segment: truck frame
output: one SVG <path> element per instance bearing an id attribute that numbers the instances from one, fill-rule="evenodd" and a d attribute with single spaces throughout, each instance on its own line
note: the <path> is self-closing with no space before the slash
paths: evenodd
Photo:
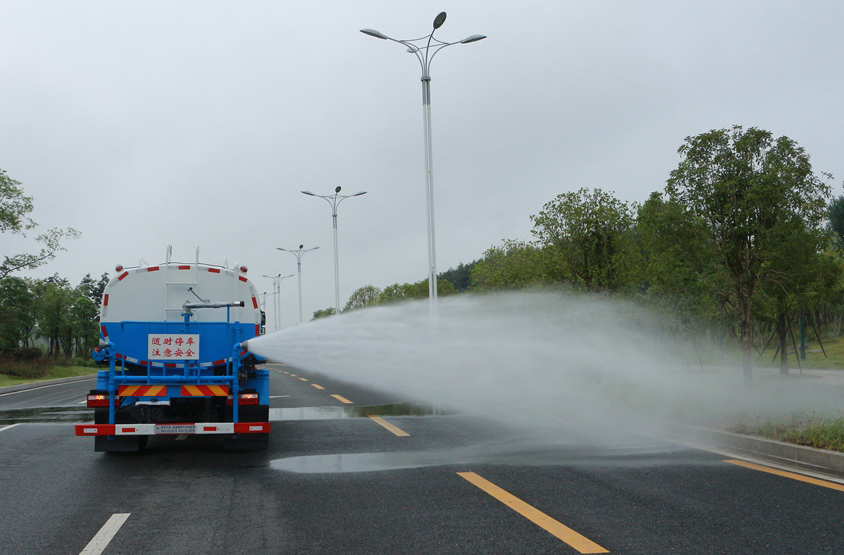
<path id="1" fill-rule="evenodd" d="M 95 437 L 95 452 L 127 452 L 143 450 L 150 436 L 168 436 L 217 434 L 224 437 L 224 447 L 231 449 L 264 449 L 268 446 L 269 422 L 269 371 L 256 367 L 262 360 L 245 350 L 246 340 L 262 334 L 265 317 L 259 306 L 256 289 L 246 276 L 247 268 L 239 265 L 233 269 L 198 262 L 192 263 L 171 262 L 171 250 L 168 246 L 166 263 L 154 266 L 142 265 L 131 268 L 116 267 L 116 275 L 105 287 L 100 312 L 100 345 L 93 353 L 94 359 L 109 368 L 98 372 L 96 388 L 87 395 L 87 406 L 94 409 L 94 423 L 76 425 L 76 436 Z"/>

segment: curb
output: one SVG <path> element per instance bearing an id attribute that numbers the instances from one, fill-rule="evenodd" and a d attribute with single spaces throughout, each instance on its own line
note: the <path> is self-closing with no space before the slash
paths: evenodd
<path id="1" fill-rule="evenodd" d="M 68 383 L 90 379 L 96 379 L 97 375 L 95 374 L 84 376 L 80 376 L 31 382 L 10 386 L 0 387 L 0 394 L 17 392 L 49 385 L 55 385 L 63 383 Z"/>
<path id="2" fill-rule="evenodd" d="M 844 479 L 844 453 L 814 448 L 746 435 L 696 427 L 673 424 L 670 435 L 676 435 L 674 439 L 683 440 L 711 448 L 728 450 L 742 456 L 811 472 L 826 474 Z"/>

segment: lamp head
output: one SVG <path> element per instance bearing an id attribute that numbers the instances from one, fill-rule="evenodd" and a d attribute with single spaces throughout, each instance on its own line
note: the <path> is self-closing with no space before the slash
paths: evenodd
<path id="1" fill-rule="evenodd" d="M 485 35 L 481 35 L 477 34 L 476 35 L 472 35 L 460 41 L 460 43 L 465 44 L 478 41 L 487 38 Z"/>
<path id="2" fill-rule="evenodd" d="M 437 29 L 441 27 L 445 21 L 447 16 L 446 12 L 441 12 L 441 13 L 437 15 L 433 23 L 433 29 Z"/>
<path id="3" fill-rule="evenodd" d="M 300 250 L 302 249 L 304 245 L 300 244 L 299 248 Z"/>
<path id="4" fill-rule="evenodd" d="M 335 189 L 335 193 L 339 193 L 341 190 L 341 186 L 337 186 Z"/>
<path id="5" fill-rule="evenodd" d="M 388 40 L 388 37 L 382 33 L 376 30 L 372 29 L 362 29 L 359 31 L 367 35 L 384 40 Z"/>

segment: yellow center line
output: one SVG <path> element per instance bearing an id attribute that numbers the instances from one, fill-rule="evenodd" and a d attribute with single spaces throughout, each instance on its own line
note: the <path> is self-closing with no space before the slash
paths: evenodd
<path id="1" fill-rule="evenodd" d="M 336 394 L 332 394 L 331 396 L 345 404 L 352 404 L 352 401 L 349 400 L 341 396 Z"/>
<path id="2" fill-rule="evenodd" d="M 307 382 L 308 380 L 305 378 L 300 377 L 299 379 L 298 377 L 299 380 Z"/>
<path id="3" fill-rule="evenodd" d="M 724 462 L 784 477 L 839 491 L 844 491 L 844 485 L 831 482 L 810 477 L 795 473 L 780 470 L 773 468 L 738 460 L 724 460 Z"/>
<path id="4" fill-rule="evenodd" d="M 312 386 L 318 389 L 322 390 L 325 388 L 317 384 L 313 383 L 311 383 Z"/>
<path id="5" fill-rule="evenodd" d="M 289 373 L 290 376 L 295 377 L 299 377 L 295 374 Z"/>
<path id="6" fill-rule="evenodd" d="M 406 437 L 410 435 L 396 426 L 384 420 L 378 416 L 374 415 L 369 415 L 369 418 L 391 432 L 397 436 L 402 437 Z"/>
<path id="7" fill-rule="evenodd" d="M 582 554 L 590 554 L 609 553 L 609 551 L 554 519 L 473 472 L 458 472 L 457 474 L 547 531 Z"/>

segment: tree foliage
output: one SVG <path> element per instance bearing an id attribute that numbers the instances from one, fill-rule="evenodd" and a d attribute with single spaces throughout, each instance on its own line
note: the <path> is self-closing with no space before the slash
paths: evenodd
<path id="1" fill-rule="evenodd" d="M 534 226 L 532 232 L 542 246 L 546 248 L 572 284 L 590 291 L 616 291 L 631 283 L 636 264 L 632 238 L 636 206 L 618 200 L 611 194 L 598 189 L 592 191 L 582 188 L 575 192 L 564 193 L 545 205 L 538 215 L 531 216 Z"/>
<path id="2" fill-rule="evenodd" d="M 344 308 L 344 311 L 348 311 L 365 307 L 375 303 L 378 299 L 382 292 L 380 289 L 372 285 L 365 285 L 354 291 L 347 302 Z"/>
<path id="3" fill-rule="evenodd" d="M 0 168 L 0 232 L 7 232 L 22 234 L 27 230 L 35 228 L 37 224 L 28 217 L 33 209 L 32 198 L 24 195 L 21 183 L 9 177 L 5 171 Z M 54 259 L 59 251 L 65 250 L 62 244 L 63 240 L 79 238 L 80 234 L 77 230 L 70 228 L 65 229 L 53 228 L 37 236 L 36 241 L 42 246 L 38 254 L 28 254 L 4 255 L 0 265 L 0 280 L 17 271 L 32 269 L 39 267 Z"/>
<path id="4" fill-rule="evenodd" d="M 738 319 L 746 378 L 750 379 L 754 304 L 761 289 L 768 284 L 788 282 L 789 276 L 783 270 L 794 251 L 791 247 L 796 236 L 803 237 L 819 229 L 824 219 L 829 186 L 813 174 L 808 154 L 787 136 L 774 139 L 770 132 L 754 128 L 745 131 L 739 125 L 729 129 L 714 130 L 688 138 L 679 150 L 682 160 L 669 178 L 666 191 L 671 200 L 682 206 L 686 217 L 700 230 L 721 273 L 719 296 Z M 698 272 L 701 278 L 711 280 L 707 272 Z"/>
<path id="5" fill-rule="evenodd" d="M 546 268 L 545 252 L 539 247 L 522 241 L 506 240 L 502 245 L 490 247 L 484 254 L 482 259 L 477 261 L 471 273 L 472 288 L 479 291 L 506 290 L 519 289 L 546 284 L 550 282 Z"/>

